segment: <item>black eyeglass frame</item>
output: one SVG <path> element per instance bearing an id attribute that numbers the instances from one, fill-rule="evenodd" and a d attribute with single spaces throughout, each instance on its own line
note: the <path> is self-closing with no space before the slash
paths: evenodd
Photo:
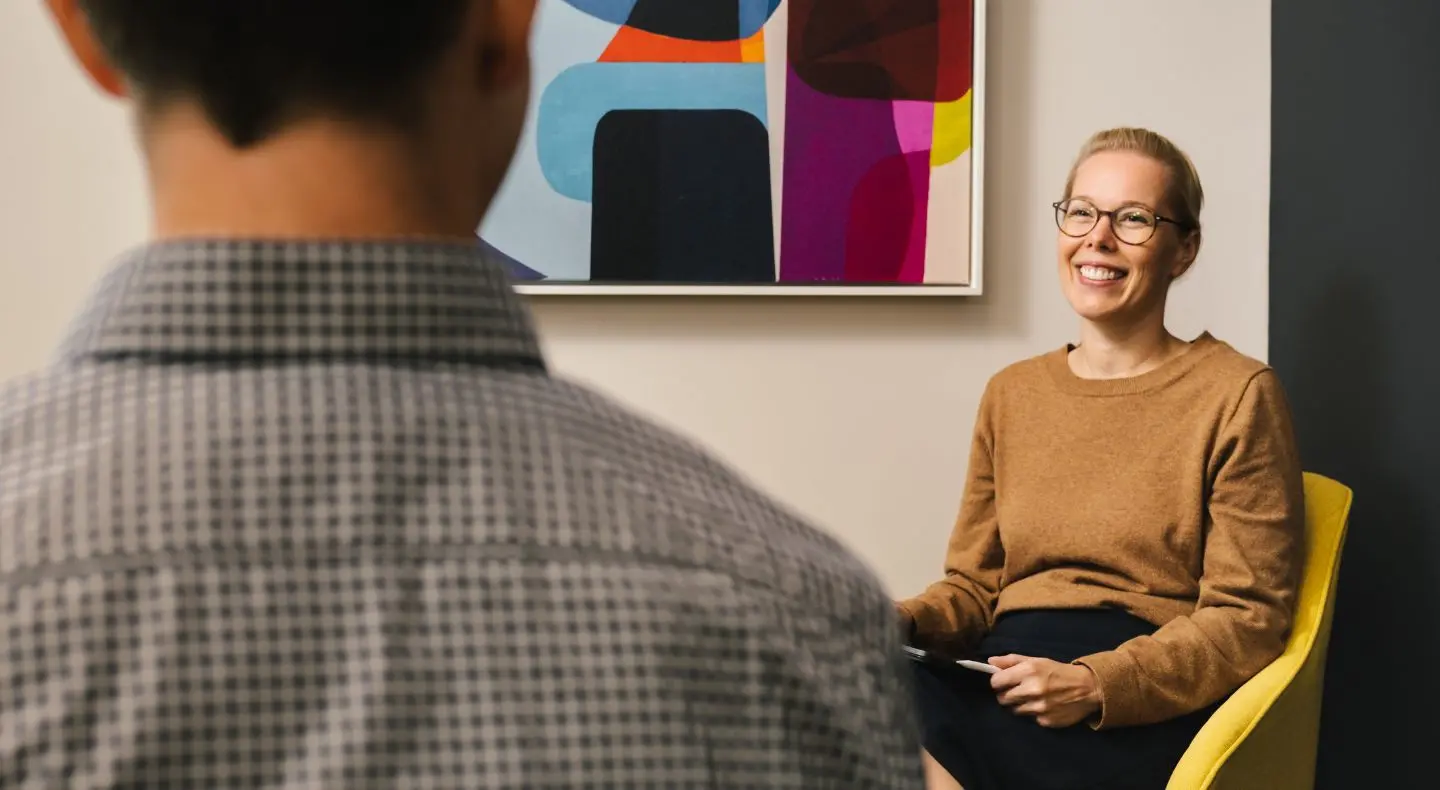
<path id="1" fill-rule="evenodd" d="M 1051 203 L 1058 229 L 1070 238 L 1082 238 L 1090 233 L 1099 224 L 1101 217 L 1108 217 L 1115 237 L 1123 243 L 1133 246 L 1141 246 L 1147 243 L 1154 237 L 1162 223 L 1169 223 L 1184 231 L 1192 231 L 1195 227 L 1190 223 L 1158 214 L 1148 207 L 1137 203 L 1126 204 L 1106 212 L 1087 200 L 1083 202 L 1093 207 L 1096 213 L 1093 225 L 1083 233 L 1073 234 L 1065 230 L 1062 206 L 1076 199 L 1076 197 Z M 1135 208 L 1143 209 L 1154 216 L 1155 222 L 1149 235 L 1143 241 L 1133 242 L 1122 238 L 1117 228 L 1117 214 L 1125 210 Z"/>

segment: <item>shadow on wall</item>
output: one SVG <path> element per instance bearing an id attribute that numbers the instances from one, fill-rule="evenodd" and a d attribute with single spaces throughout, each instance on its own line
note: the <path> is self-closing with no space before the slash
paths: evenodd
<path id="1" fill-rule="evenodd" d="M 1396 360 L 1393 349 L 1406 347 L 1369 282 L 1368 266 L 1355 266 L 1332 281 L 1304 317 L 1304 351 L 1294 356 L 1296 368 L 1285 373 L 1300 430 L 1299 443 L 1306 468 L 1337 478 L 1357 492 L 1342 566 L 1326 685 L 1319 766 L 1322 787 L 1351 785 L 1338 779 L 1363 762 L 1378 781 L 1387 767 L 1410 762 L 1432 746 L 1429 726 L 1416 726 L 1433 714 L 1428 704 L 1440 690 L 1433 664 L 1440 655 L 1440 635 L 1433 626 L 1440 619 L 1434 587 L 1435 536 L 1425 527 L 1423 477 L 1435 470 L 1398 467 L 1394 459 L 1417 456 L 1396 452 L 1396 445 L 1415 438 L 1400 420 L 1397 399 L 1406 383 L 1405 370 L 1420 360 Z"/>

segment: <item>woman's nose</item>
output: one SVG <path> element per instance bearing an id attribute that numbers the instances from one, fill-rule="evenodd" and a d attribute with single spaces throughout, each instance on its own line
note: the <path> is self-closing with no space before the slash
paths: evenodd
<path id="1" fill-rule="evenodd" d="M 1107 215 L 1101 215 L 1095 225 L 1086 236 L 1087 243 L 1102 249 L 1114 249 L 1116 241 L 1111 217 Z"/>

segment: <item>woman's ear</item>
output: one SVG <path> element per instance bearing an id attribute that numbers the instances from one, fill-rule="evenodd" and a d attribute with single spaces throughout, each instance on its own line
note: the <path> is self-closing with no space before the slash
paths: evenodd
<path id="1" fill-rule="evenodd" d="M 113 65 L 101 46 L 90 23 L 89 17 L 79 5 L 80 0 L 46 0 L 49 10 L 69 48 L 91 80 L 104 92 L 116 98 L 127 98 L 128 88 L 121 72 Z"/>
<path id="2" fill-rule="evenodd" d="M 1174 265 L 1171 271 L 1172 279 L 1177 279 L 1184 275 L 1192 266 L 1197 258 L 1202 239 L 1201 232 L 1198 228 L 1188 232 L 1180 241 L 1180 248 Z"/>

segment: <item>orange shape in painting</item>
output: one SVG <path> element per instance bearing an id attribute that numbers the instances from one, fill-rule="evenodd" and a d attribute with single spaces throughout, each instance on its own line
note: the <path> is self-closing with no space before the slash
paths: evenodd
<path id="1" fill-rule="evenodd" d="M 697 41 L 668 37 L 628 26 L 621 26 L 615 37 L 601 56 L 598 62 L 698 63 L 759 63 L 764 61 L 764 47 L 763 30 L 743 41 Z"/>
<path id="2" fill-rule="evenodd" d="M 742 53 L 742 61 L 746 63 L 765 63 L 765 46 L 763 29 L 753 36 L 740 42 Z"/>

